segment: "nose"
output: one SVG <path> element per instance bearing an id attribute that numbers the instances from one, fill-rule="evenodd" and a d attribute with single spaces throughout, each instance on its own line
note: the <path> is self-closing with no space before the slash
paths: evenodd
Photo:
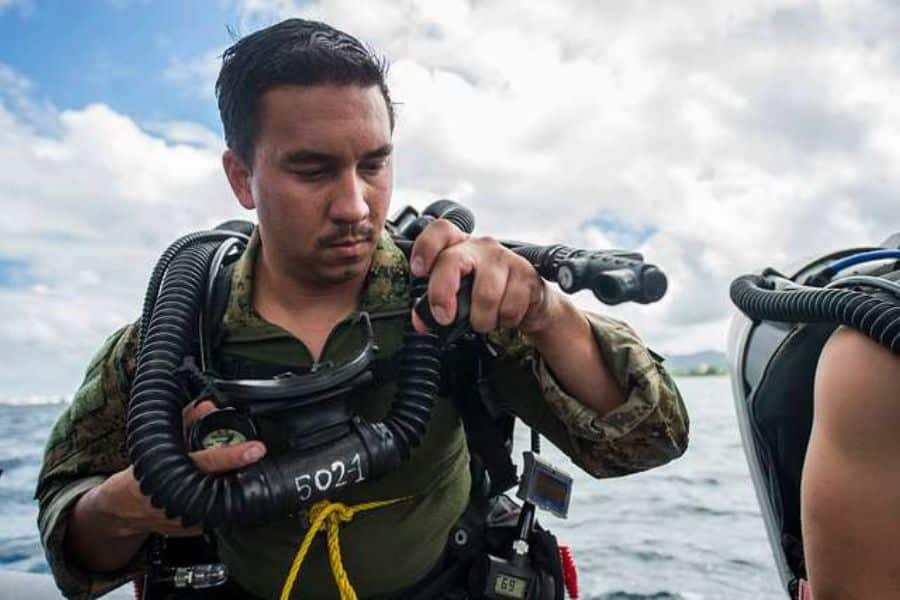
<path id="1" fill-rule="evenodd" d="M 329 213 L 332 220 L 347 223 L 357 223 L 366 219 L 369 215 L 369 207 L 365 195 L 366 186 L 354 169 L 347 169 L 339 179 L 329 208 Z"/>

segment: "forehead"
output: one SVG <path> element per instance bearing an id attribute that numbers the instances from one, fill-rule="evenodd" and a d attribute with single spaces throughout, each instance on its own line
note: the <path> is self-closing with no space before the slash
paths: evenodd
<path id="1" fill-rule="evenodd" d="M 385 100 L 377 86 L 363 87 L 352 85 L 317 85 L 313 86 L 282 86 L 265 91 L 260 100 L 260 127 L 256 147 L 264 152 L 278 154 L 300 150 L 309 150 L 338 154 L 364 154 L 389 143 L 391 136 L 389 117 Z"/>

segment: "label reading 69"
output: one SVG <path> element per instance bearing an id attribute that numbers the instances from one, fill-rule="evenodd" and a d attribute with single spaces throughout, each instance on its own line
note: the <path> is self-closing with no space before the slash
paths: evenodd
<path id="1" fill-rule="evenodd" d="M 300 501 L 308 501 L 314 494 L 314 489 L 317 497 L 326 496 L 331 490 L 335 490 L 351 483 L 358 483 L 364 481 L 365 477 L 361 467 L 361 456 L 356 452 L 348 465 L 342 460 L 334 460 L 328 468 L 321 468 L 313 472 L 300 475 L 294 478 L 295 483 Z"/>

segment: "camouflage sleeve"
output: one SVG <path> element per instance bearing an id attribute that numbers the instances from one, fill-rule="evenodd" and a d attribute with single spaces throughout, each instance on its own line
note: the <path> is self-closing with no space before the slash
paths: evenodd
<path id="1" fill-rule="evenodd" d="M 683 454 L 688 444 L 689 418 L 678 389 L 656 355 L 646 347 L 634 331 L 624 322 L 590 313 L 585 313 L 607 366 L 626 395 L 625 403 L 602 416 L 565 392 L 553 376 L 538 353 L 523 336 L 517 333 L 491 337 L 492 344 L 499 353 L 493 372 L 493 387 L 501 402 L 547 437 L 577 464 L 596 477 L 620 476 L 661 465 Z"/>
<path id="2" fill-rule="evenodd" d="M 57 584 L 66 597 L 79 599 L 94 598 L 123 584 L 143 569 L 143 555 L 142 551 L 123 569 L 110 573 L 88 572 L 78 567 L 66 556 L 63 545 L 68 518 L 75 503 L 81 495 L 103 482 L 110 475 L 125 468 L 129 465 L 125 445 L 125 416 L 131 377 L 135 367 L 136 326 L 132 325 L 120 330 L 111 336 L 91 361 L 84 380 L 70 404 L 55 423 L 46 446 L 42 470 L 39 475 L 35 496 L 39 504 L 38 526 L 48 562 Z"/>

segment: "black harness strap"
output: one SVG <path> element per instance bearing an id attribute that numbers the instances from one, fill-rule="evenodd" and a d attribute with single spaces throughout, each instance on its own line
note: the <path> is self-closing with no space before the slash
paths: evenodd
<path id="1" fill-rule="evenodd" d="M 454 400 L 461 416 L 472 461 L 471 465 L 474 497 L 488 498 L 503 493 L 518 483 L 517 470 L 511 458 L 513 433 L 515 420 L 512 415 L 498 410 L 488 378 L 492 358 L 485 348 L 483 340 L 478 336 L 470 336 L 451 346 L 445 356 L 442 380 L 445 390 Z"/>

